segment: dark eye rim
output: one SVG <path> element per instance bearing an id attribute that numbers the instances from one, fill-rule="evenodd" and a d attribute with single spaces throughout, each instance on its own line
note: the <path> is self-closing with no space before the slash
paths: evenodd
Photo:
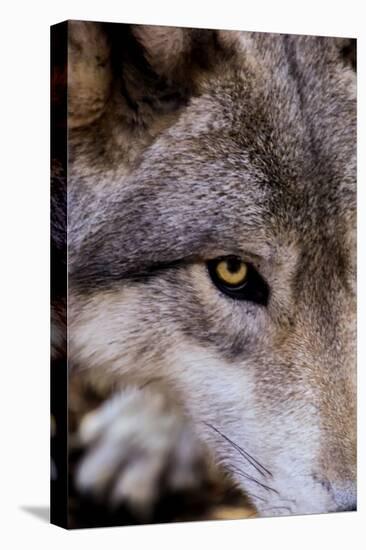
<path id="1" fill-rule="evenodd" d="M 259 305 L 267 306 L 269 298 L 269 287 L 267 283 L 252 264 L 237 256 L 231 255 L 217 257 L 206 262 L 207 269 L 210 277 L 215 286 L 224 294 L 233 299 L 252 302 Z M 220 262 L 234 260 L 244 262 L 248 269 L 247 275 L 245 281 L 237 285 L 233 285 L 227 284 L 221 280 L 217 273 L 216 268 Z"/>

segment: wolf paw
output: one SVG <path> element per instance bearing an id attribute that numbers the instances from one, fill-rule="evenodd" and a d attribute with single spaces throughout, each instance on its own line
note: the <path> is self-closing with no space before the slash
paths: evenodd
<path id="1" fill-rule="evenodd" d="M 183 418 L 170 408 L 163 396 L 148 389 L 129 388 L 112 397 L 96 410 L 86 415 L 82 421 L 79 430 L 79 438 L 82 445 L 86 450 L 76 470 L 75 484 L 79 491 L 107 501 L 113 505 L 125 504 L 138 514 L 148 515 L 162 491 L 170 491 L 189 490 L 199 486 L 202 480 L 203 451 Z"/>

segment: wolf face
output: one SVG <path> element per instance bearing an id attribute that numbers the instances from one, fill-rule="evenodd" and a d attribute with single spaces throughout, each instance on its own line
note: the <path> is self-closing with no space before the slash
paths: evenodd
<path id="1" fill-rule="evenodd" d="M 141 384 L 155 378 L 187 420 L 216 463 L 222 466 L 244 490 L 262 515 L 311 513 L 356 509 L 355 223 L 356 219 L 355 156 L 355 73 L 345 55 L 345 43 L 340 39 L 150 27 L 105 26 L 77 22 L 70 24 L 69 79 L 70 129 L 68 208 L 69 302 L 69 355 L 74 370 L 102 385 Z"/>

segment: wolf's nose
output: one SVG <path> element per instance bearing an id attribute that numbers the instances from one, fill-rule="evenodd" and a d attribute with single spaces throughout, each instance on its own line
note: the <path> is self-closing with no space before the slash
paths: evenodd
<path id="1" fill-rule="evenodd" d="M 357 510 L 357 491 L 356 482 L 351 481 L 340 484 L 335 484 L 332 488 L 335 501 L 337 505 L 337 511 L 353 511 Z"/>

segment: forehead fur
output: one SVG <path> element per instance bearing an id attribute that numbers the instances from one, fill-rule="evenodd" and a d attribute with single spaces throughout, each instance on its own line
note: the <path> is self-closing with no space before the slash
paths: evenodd
<path id="1" fill-rule="evenodd" d="M 355 102 L 353 73 L 341 60 L 336 39 L 243 33 L 234 33 L 230 45 L 231 53 L 218 55 L 215 64 L 197 76 L 194 96 L 146 146 L 142 146 L 132 166 L 119 160 L 110 162 L 107 173 L 94 161 L 93 168 L 82 175 L 77 171 L 71 184 L 69 208 L 71 277 L 74 283 L 83 286 L 107 284 L 154 265 L 196 256 L 206 257 L 218 250 L 237 252 L 251 248 L 259 254 L 269 254 L 268 243 L 283 238 L 298 242 L 305 238 L 321 243 L 320 234 L 340 250 L 339 236 L 347 239 L 355 203 Z M 227 45 L 227 34 L 223 33 L 218 40 Z"/>

